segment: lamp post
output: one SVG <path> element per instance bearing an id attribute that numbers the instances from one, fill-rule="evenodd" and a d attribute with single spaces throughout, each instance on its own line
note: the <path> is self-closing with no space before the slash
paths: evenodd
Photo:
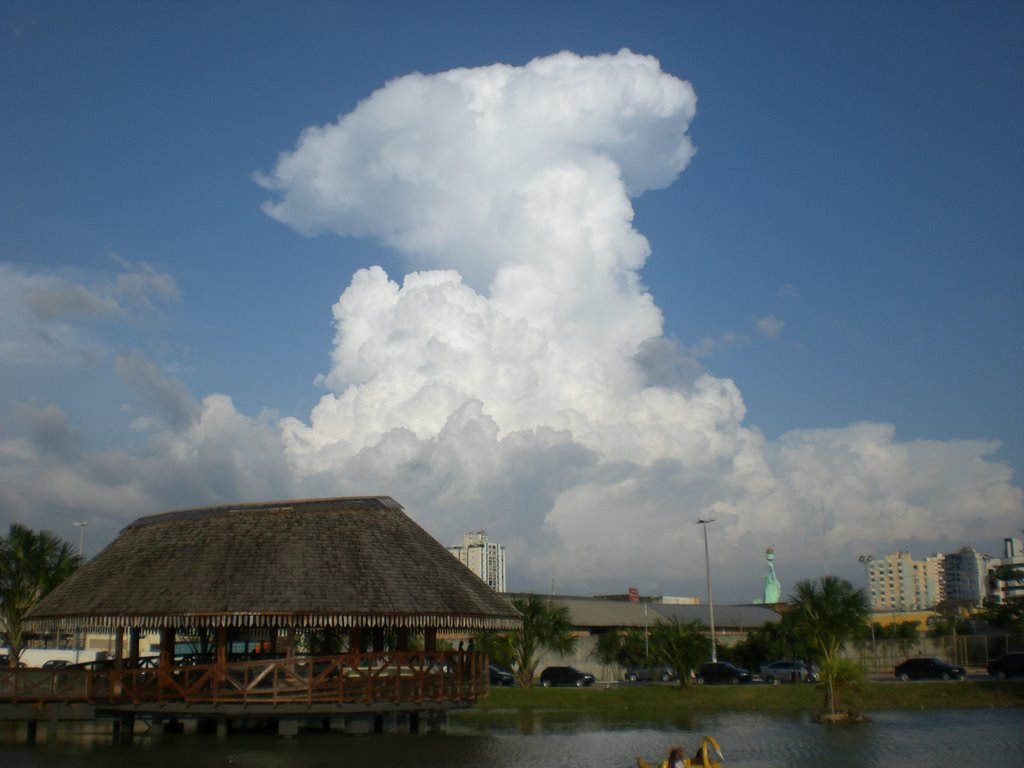
<path id="1" fill-rule="evenodd" d="M 715 627 L 710 564 L 707 531 L 707 525 L 715 521 L 712 519 L 700 519 L 694 523 L 703 526 L 706 568 L 706 579 L 708 600 L 710 617 L 711 641 L 711 662 L 717 662 L 717 654 L 715 634 Z"/>
<path id="2" fill-rule="evenodd" d="M 78 522 L 74 522 L 73 525 L 80 528 L 80 535 L 79 554 L 80 558 L 84 560 L 84 536 L 85 528 L 89 522 L 86 521 L 82 521 Z"/>
<path id="3" fill-rule="evenodd" d="M 87 521 L 73 522 L 74 526 L 79 527 L 80 531 L 79 553 L 80 561 L 84 561 L 84 536 L 85 528 L 88 523 Z M 81 649 L 85 642 L 85 635 L 84 630 L 78 630 L 76 633 L 75 663 L 79 663 Z"/>
<path id="4" fill-rule="evenodd" d="M 870 565 L 874 558 L 872 555 L 861 555 L 858 559 L 864 565 L 869 599 L 872 610 L 872 618 L 870 623 L 872 647 L 872 669 L 877 668 L 877 656 L 875 634 L 873 617 L 874 601 L 872 593 L 871 595 Z"/>

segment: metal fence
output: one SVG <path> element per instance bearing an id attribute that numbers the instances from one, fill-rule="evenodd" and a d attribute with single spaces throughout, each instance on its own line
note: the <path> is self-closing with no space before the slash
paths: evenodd
<path id="1" fill-rule="evenodd" d="M 963 635 L 959 633 L 941 637 L 922 636 L 911 639 L 889 639 L 873 641 L 869 640 L 850 644 L 846 648 L 845 657 L 856 662 L 868 672 L 892 672 L 895 666 L 910 657 L 923 656 L 934 656 L 962 666 L 984 668 L 992 660 L 1006 653 L 1024 651 L 1024 637 L 1006 634 Z"/>

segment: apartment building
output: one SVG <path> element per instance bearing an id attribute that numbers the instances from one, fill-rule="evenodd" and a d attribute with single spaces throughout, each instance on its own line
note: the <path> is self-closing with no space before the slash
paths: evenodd
<path id="1" fill-rule="evenodd" d="M 943 599 L 944 589 L 943 555 L 938 553 L 927 557 L 923 560 L 914 560 L 909 552 L 898 551 L 877 559 L 866 559 L 870 601 L 873 611 L 894 611 L 923 610 L 933 607 Z"/>
<path id="2" fill-rule="evenodd" d="M 988 587 L 988 575 L 990 556 L 980 553 L 970 546 L 965 546 L 955 553 L 946 555 L 943 562 L 945 602 L 956 605 L 977 607 L 982 605 L 989 592 Z"/>
<path id="3" fill-rule="evenodd" d="M 1024 540 L 1017 538 L 1006 538 L 1003 542 L 1003 554 L 1001 558 L 993 559 L 989 562 L 989 575 L 990 599 L 996 603 L 1002 603 L 1020 599 L 1024 599 L 1024 578 L 1017 578 L 1017 574 L 1024 573 Z"/>
<path id="4" fill-rule="evenodd" d="M 448 547 L 448 551 L 497 592 L 507 592 L 505 550 L 503 545 L 488 541 L 486 531 L 481 530 L 464 534 L 463 545 Z"/>

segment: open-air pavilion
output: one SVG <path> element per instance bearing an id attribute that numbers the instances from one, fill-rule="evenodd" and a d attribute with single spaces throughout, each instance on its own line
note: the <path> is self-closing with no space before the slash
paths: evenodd
<path id="1" fill-rule="evenodd" d="M 519 614 L 403 512 L 391 497 L 375 496 L 232 505 L 176 511 L 142 518 L 125 527 L 114 541 L 29 612 L 28 624 L 38 632 L 113 631 L 116 651 L 111 662 L 91 670 L 0 670 L 0 700 L 6 708 L 47 703 L 84 706 L 124 724 L 143 717 L 157 730 L 165 723 L 186 720 L 209 722 L 225 732 L 236 719 L 277 721 L 280 734 L 294 733 L 303 720 L 356 730 L 407 727 L 417 732 L 423 714 L 432 728 L 443 723 L 447 708 L 470 705 L 488 690 L 486 654 L 438 648 L 437 633 L 509 630 L 522 626 Z M 142 631 L 159 631 L 159 654 L 153 659 L 140 655 L 139 638 Z"/>

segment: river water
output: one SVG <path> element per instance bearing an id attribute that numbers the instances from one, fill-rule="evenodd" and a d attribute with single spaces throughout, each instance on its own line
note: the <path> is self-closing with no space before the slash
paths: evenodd
<path id="1" fill-rule="evenodd" d="M 131 745 L 112 745 L 108 732 L 87 729 L 63 733 L 59 743 L 34 745 L 0 743 L 0 764 L 5 768 L 97 768 L 110 766 L 168 768 L 320 768 L 326 766 L 414 766 L 418 768 L 568 768 L 587 767 L 631 768 L 638 754 L 652 760 L 662 758 L 670 745 L 681 743 L 689 750 L 695 749 L 704 733 L 717 737 L 730 768 L 806 767 L 831 768 L 963 766 L 967 768 L 1019 768 L 1024 765 L 1024 709 L 874 712 L 871 723 L 834 727 L 813 724 L 807 715 L 718 714 L 687 721 L 604 723 L 586 718 L 543 713 L 497 720 L 459 713 L 451 718 L 447 734 L 425 736 L 391 735 L 357 736 L 312 732 L 288 740 L 269 735 L 231 735 L 219 741 L 215 735 L 166 735 L 158 739 L 138 735 Z"/>

